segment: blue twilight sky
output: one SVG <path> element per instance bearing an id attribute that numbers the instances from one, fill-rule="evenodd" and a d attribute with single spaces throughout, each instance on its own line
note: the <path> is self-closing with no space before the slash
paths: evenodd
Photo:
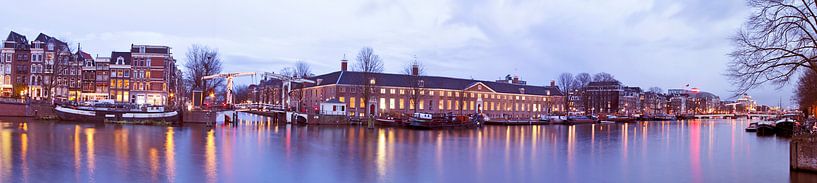
<path id="1" fill-rule="evenodd" d="M 507 74 L 515 74 L 535 85 L 545 85 L 563 72 L 609 72 L 628 85 L 643 87 L 680 88 L 688 84 L 727 98 L 732 88 L 724 74 L 732 47 L 729 37 L 736 33 L 750 12 L 744 0 L 624 0 L 519 1 L 509 0 L 474 1 L 439 0 L 427 1 L 405 0 L 388 1 L 380 0 L 326 1 L 301 0 L 297 1 L 150 0 L 130 1 L 88 0 L 69 1 L 58 0 L 5 1 L 0 9 L 0 32 L 17 31 L 33 39 L 40 31 L 76 44 L 82 43 L 82 49 L 92 54 L 109 55 L 111 51 L 126 51 L 130 44 L 159 44 L 172 46 L 176 59 L 185 62 L 184 52 L 191 44 L 198 43 L 217 48 L 222 52 L 226 71 L 277 71 L 301 59 L 311 64 L 315 73 L 320 74 L 339 70 L 339 61 L 345 53 L 350 60 L 361 47 L 370 46 L 385 60 L 386 72 L 399 72 L 415 55 L 426 64 L 427 74 L 486 80 L 495 80 Z M 760 103 L 777 105 L 779 99 L 788 102 L 792 92 L 791 86 L 778 90 L 773 85 L 750 92 Z"/>

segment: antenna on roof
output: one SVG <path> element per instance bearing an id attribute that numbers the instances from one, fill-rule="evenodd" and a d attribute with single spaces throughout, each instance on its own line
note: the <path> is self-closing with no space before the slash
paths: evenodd
<path id="1" fill-rule="evenodd" d="M 343 60 L 346 60 L 346 54 L 344 52 L 343 56 Z"/>

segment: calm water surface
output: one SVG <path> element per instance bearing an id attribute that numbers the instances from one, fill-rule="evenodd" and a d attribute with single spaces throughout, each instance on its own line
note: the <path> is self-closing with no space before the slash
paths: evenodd
<path id="1" fill-rule="evenodd" d="M 234 126 L 219 126 L 213 129 L 195 125 L 180 127 L 145 126 L 32 121 L 25 119 L 0 119 L 0 182 L 780 182 L 817 180 L 813 174 L 789 172 L 789 140 L 781 137 L 761 137 L 745 132 L 746 120 L 700 120 L 669 122 L 643 122 L 627 124 L 606 124 L 563 126 L 486 126 L 480 129 L 458 130 L 429 130 L 423 131 L 395 128 L 368 129 L 364 127 L 282 126 L 271 124 L 264 118 L 253 116 L 242 116 L 245 120 Z"/>

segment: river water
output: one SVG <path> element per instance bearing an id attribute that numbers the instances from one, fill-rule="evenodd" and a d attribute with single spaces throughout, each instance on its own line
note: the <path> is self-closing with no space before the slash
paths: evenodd
<path id="1" fill-rule="evenodd" d="M 271 124 L 263 117 L 242 115 L 243 120 L 237 125 L 210 128 L 199 125 L 176 127 L 77 123 L 71 122 L 48 122 L 17 118 L 0 119 L 0 182 L 487 182 L 780 182 L 817 180 L 814 174 L 789 172 L 789 141 L 782 137 L 761 137 L 743 131 L 748 120 L 699 120 L 668 122 L 642 122 L 626 124 L 607 124 L 527 126 L 486 126 L 479 129 L 449 130 L 416 130 L 397 128 L 368 129 L 360 126 L 296 126 Z"/>

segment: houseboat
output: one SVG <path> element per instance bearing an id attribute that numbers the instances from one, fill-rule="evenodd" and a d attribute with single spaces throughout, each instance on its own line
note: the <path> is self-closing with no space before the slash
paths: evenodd
<path id="1" fill-rule="evenodd" d="M 57 117 L 61 120 L 69 121 L 92 122 L 160 122 L 173 123 L 180 122 L 180 117 L 179 112 L 174 110 L 170 111 L 165 110 L 165 108 L 160 106 L 147 106 L 140 108 L 130 109 L 122 108 L 121 106 L 111 105 L 79 106 L 68 106 L 56 105 L 55 110 Z"/>

